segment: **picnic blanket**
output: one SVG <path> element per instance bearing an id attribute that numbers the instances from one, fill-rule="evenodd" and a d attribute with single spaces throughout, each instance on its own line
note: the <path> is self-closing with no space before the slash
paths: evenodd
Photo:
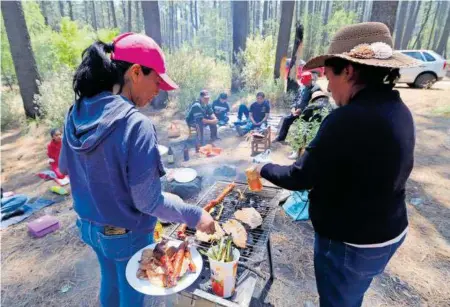
<path id="1" fill-rule="evenodd" d="M 1 230 L 5 229 L 10 226 L 18 223 L 24 220 L 30 216 L 34 213 L 45 207 L 49 206 L 55 203 L 56 203 L 56 201 L 47 199 L 39 198 L 32 203 L 27 203 L 22 207 L 25 212 L 25 213 L 19 216 L 16 216 L 1 222 L 0 227 Z"/>

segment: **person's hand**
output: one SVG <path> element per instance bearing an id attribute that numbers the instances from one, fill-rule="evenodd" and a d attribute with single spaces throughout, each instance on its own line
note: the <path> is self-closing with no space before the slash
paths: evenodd
<path id="1" fill-rule="evenodd" d="M 212 234 L 215 233 L 215 225 L 214 220 L 210 214 L 204 210 L 203 211 L 200 220 L 197 225 L 196 228 L 198 230 L 204 232 L 208 234 Z"/>
<path id="2" fill-rule="evenodd" d="M 295 115 L 296 111 L 296 108 L 292 108 L 291 110 L 291 114 L 294 115 Z"/>
<path id="3" fill-rule="evenodd" d="M 299 116 L 301 113 L 301 109 L 298 109 L 294 111 L 293 115 L 295 116 Z"/>
<path id="4" fill-rule="evenodd" d="M 267 164 L 254 164 L 253 166 L 255 169 L 256 173 L 260 176 L 261 176 L 261 169 Z"/>

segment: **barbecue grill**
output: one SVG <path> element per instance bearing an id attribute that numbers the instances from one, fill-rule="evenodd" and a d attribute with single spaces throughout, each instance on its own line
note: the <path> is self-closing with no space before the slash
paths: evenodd
<path id="1" fill-rule="evenodd" d="M 225 198 L 223 202 L 224 208 L 219 220 L 221 224 L 232 218 L 235 211 L 247 207 L 253 207 L 259 212 L 263 220 L 262 225 L 253 230 L 243 224 L 246 228 L 248 236 L 247 245 L 246 249 L 239 249 L 241 254 L 238 269 L 236 291 L 235 295 L 229 299 L 225 299 L 215 296 L 211 290 L 209 264 L 207 257 L 203 257 L 205 265 L 203 270 L 198 280 L 190 287 L 183 292 L 182 295 L 189 298 L 192 304 L 199 299 L 206 300 L 220 306 L 248 306 L 250 302 L 256 283 L 257 276 L 265 278 L 263 274 L 257 269 L 263 260 L 268 260 L 270 272 L 268 282 L 273 281 L 273 267 L 270 243 L 270 232 L 273 226 L 276 210 L 278 206 L 280 189 L 275 187 L 270 187 L 264 186 L 263 190 L 259 192 L 253 192 L 249 190 L 247 184 L 241 183 L 236 183 L 236 187 Z M 230 183 L 226 181 L 216 181 L 197 203 L 197 206 L 203 207 L 218 196 Z M 197 248 L 207 251 L 211 244 L 197 241 Z M 178 230 L 180 226 L 178 224 L 169 236 L 176 239 Z M 195 230 L 187 229 L 185 235 L 195 236 Z M 240 192 L 245 196 L 244 200 L 239 200 Z"/>

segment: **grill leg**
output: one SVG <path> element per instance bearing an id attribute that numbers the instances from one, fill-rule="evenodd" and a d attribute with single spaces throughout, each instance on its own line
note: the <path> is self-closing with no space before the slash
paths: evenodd
<path id="1" fill-rule="evenodd" d="M 269 280 L 272 281 L 273 281 L 274 277 L 274 271 L 273 264 L 272 251 L 271 249 L 270 234 L 269 237 L 267 241 L 268 259 L 269 262 L 270 276 Z"/>

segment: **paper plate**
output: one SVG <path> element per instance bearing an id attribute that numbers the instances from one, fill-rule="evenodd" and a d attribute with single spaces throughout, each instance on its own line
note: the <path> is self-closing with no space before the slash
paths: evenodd
<path id="1" fill-rule="evenodd" d="M 185 183 L 193 181 L 197 176 L 197 171 L 191 168 L 181 168 L 176 170 L 175 169 L 173 176 L 174 180 L 181 183 Z"/>
<path id="2" fill-rule="evenodd" d="M 158 143 L 157 147 L 158 145 L 158 151 L 159 149 L 160 156 L 164 156 L 166 153 L 167 155 L 168 149 L 169 148 L 163 145 L 159 145 Z"/>
<path id="3" fill-rule="evenodd" d="M 200 254 L 196 248 L 191 246 L 190 249 L 192 259 L 196 267 L 196 273 L 188 273 L 180 279 L 175 287 L 169 288 L 165 288 L 153 285 L 148 281 L 137 278 L 137 273 L 139 266 L 139 260 L 141 259 L 142 251 L 145 249 L 154 249 L 157 243 L 154 243 L 138 251 L 128 262 L 126 269 L 126 277 L 129 284 L 137 291 L 144 294 L 154 296 L 162 296 L 174 294 L 183 290 L 191 285 L 199 277 L 203 267 L 203 260 Z M 171 246 L 178 247 L 181 241 L 176 240 L 171 240 L 168 244 L 169 248 Z"/>

